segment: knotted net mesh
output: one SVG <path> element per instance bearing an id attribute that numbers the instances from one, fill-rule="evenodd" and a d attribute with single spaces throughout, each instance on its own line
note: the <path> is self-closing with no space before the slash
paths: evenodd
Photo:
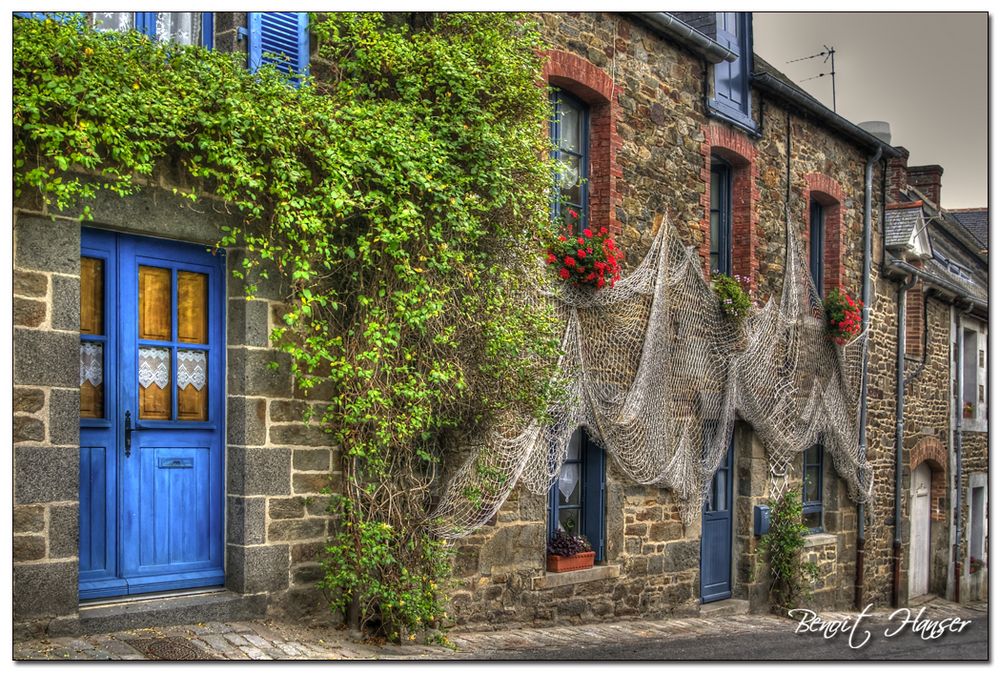
<path id="1" fill-rule="evenodd" d="M 868 339 L 866 331 L 841 348 L 826 336 L 823 308 L 789 222 L 786 226 L 786 265 L 780 302 L 770 301 L 739 322 L 726 316 L 714 291 L 705 279 L 700 259 L 668 225 L 658 227 L 649 250 L 635 270 L 613 286 L 596 292 L 563 284 L 537 299 L 551 302 L 565 324 L 559 368 L 567 394 L 551 404 L 545 423 L 531 418 L 509 418 L 484 436 L 453 475 L 431 519 L 435 533 L 446 539 L 469 535 L 493 517 L 518 483 L 531 492 L 544 495 L 558 476 L 573 432 L 583 425 L 630 481 L 670 489 L 687 526 L 701 511 L 701 505 L 728 447 L 737 414 L 754 428 L 766 451 L 770 466 L 772 495 L 782 490 L 795 455 L 820 442 L 855 501 L 865 501 L 871 492 L 872 471 L 858 447 L 862 363 Z"/>

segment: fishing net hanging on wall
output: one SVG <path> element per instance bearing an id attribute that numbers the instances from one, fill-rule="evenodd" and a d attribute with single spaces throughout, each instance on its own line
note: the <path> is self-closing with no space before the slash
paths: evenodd
<path id="1" fill-rule="evenodd" d="M 865 501 L 871 492 L 872 472 L 858 446 L 862 360 L 867 344 L 867 332 L 840 348 L 826 336 L 823 308 L 789 224 L 782 298 L 754 311 L 740 323 L 723 315 L 718 297 L 704 279 L 702 262 L 692 248 L 686 248 L 666 223 L 654 235 L 650 250 L 633 272 L 612 287 L 596 292 L 564 285 L 540 300 L 553 302 L 565 325 L 559 370 L 568 393 L 549 408 L 549 422 L 543 424 L 529 418 L 510 419 L 483 438 L 452 477 L 432 518 L 434 532 L 447 539 L 468 535 L 494 516 L 519 482 L 531 493 L 545 494 L 559 474 L 572 434 L 582 425 L 632 482 L 670 489 L 687 526 L 697 517 L 711 481 L 727 450 L 737 414 L 752 426 L 765 447 L 772 474 L 772 494 L 781 489 L 795 455 L 821 442 L 854 501 Z"/>

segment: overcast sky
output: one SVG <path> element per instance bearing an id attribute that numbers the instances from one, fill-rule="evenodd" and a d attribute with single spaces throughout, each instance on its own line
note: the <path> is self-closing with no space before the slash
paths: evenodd
<path id="1" fill-rule="evenodd" d="M 909 165 L 937 164 L 943 166 L 942 205 L 948 208 L 987 206 L 987 135 L 988 115 L 987 92 L 987 13 L 754 13 L 754 51 L 827 106 L 832 108 L 830 75 L 803 82 L 799 81 L 831 70 L 820 58 L 790 64 L 786 61 L 822 52 L 825 44 L 835 49 L 837 113 L 855 123 L 871 120 L 890 122 L 893 145 L 902 145 L 910 151 Z"/>

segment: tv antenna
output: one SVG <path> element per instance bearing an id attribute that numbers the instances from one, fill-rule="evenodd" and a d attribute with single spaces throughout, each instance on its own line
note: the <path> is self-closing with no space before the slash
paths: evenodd
<path id="1" fill-rule="evenodd" d="M 802 82 L 808 81 L 828 76 L 831 78 L 832 90 L 832 101 L 833 111 L 836 112 L 835 53 L 835 49 L 824 44 L 824 51 L 808 56 L 787 61 L 785 63 L 790 63 L 814 59 L 814 58 L 823 57 L 823 63 L 829 61 L 831 70 L 827 73 L 825 72 L 799 81 Z"/>

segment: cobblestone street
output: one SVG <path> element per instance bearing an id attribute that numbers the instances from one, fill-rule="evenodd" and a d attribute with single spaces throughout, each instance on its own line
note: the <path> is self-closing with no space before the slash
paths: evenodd
<path id="1" fill-rule="evenodd" d="M 709 639 L 722 637 L 732 642 L 742 639 L 763 648 L 779 639 L 793 648 L 791 657 L 766 649 L 757 655 L 747 650 L 746 659 L 813 657 L 816 645 L 826 645 L 826 658 L 864 658 L 864 651 L 851 651 L 844 636 L 837 642 L 825 641 L 819 633 L 794 635 L 797 622 L 768 615 L 735 615 L 663 620 L 643 620 L 556 627 L 510 629 L 499 631 L 452 631 L 447 635 L 450 646 L 409 644 L 401 646 L 355 642 L 348 638 L 347 631 L 268 621 L 194 624 L 132 630 L 114 633 L 32 640 L 13 643 L 15 660 L 341 660 L 440 660 L 571 659 L 727 659 L 726 650 L 708 648 Z M 986 604 L 963 606 L 937 599 L 925 604 L 927 619 L 945 619 L 951 617 L 974 620 L 983 637 L 974 636 L 976 648 L 965 650 L 971 658 L 986 654 L 985 624 Z M 887 622 L 891 609 L 874 610 L 866 624 L 873 626 Z M 941 638 L 920 643 L 931 649 L 956 642 L 950 633 Z M 850 619 L 852 613 L 822 613 L 826 620 Z M 915 657 L 915 650 L 896 650 L 899 659 Z M 971 636 L 964 634 L 963 649 Z"/>

